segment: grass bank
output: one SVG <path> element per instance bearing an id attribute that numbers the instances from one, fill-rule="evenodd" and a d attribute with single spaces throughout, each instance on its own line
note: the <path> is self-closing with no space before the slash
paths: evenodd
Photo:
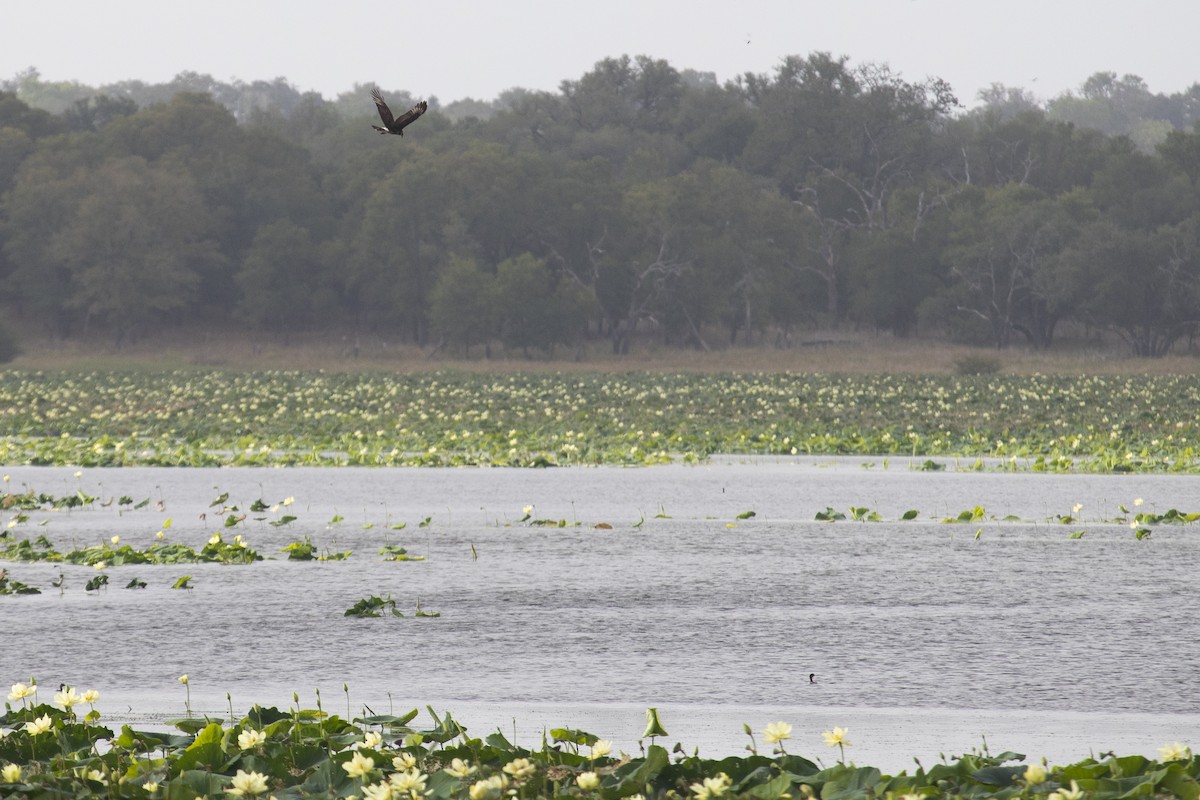
<path id="1" fill-rule="evenodd" d="M 495 351 L 489 359 L 480 346 L 467 353 L 395 343 L 376 336 L 356 337 L 350 334 L 297 334 L 287 341 L 240 332 L 199 329 L 177 331 L 117 348 L 105 339 L 59 340 L 29 335 L 20 342 L 24 352 L 10 366 L 29 369 L 112 369 L 133 370 L 220 369 L 237 371 L 276 370 L 412 373 L 449 369 L 487 373 L 520 372 L 777 372 L 871 374 L 956 374 L 964 363 L 985 362 L 1001 374 L 1106 375 L 1144 375 L 1192 374 L 1200 370 L 1200 360 L 1192 355 L 1173 355 L 1158 359 L 1135 358 L 1116 343 L 1064 341 L 1048 352 L 1015 347 L 1002 351 L 850 332 L 815 332 L 798 338 L 787 347 L 759 346 L 725 348 L 706 351 L 670 348 L 651 342 L 640 342 L 628 355 L 614 355 L 606 342 L 598 341 L 570 351 L 561 348 L 552 356 Z"/>

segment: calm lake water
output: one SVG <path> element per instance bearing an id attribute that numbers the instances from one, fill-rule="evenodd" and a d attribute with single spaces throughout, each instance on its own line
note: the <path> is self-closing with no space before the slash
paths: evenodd
<path id="1" fill-rule="evenodd" d="M 1108 749 L 1151 754 L 1167 740 L 1200 744 L 1200 639 L 1194 629 L 1200 614 L 1200 527 L 1161 525 L 1137 542 L 1118 508 L 1200 511 L 1200 480 L 1184 476 L 1096 476 L 914 471 L 905 459 L 866 466 L 858 459 L 719 460 L 702 466 L 536 470 L 466 469 L 94 469 L 8 468 L 9 488 L 152 501 L 139 511 L 99 507 L 35 514 L 13 532 L 19 539 L 47 535 L 61 551 L 109 540 L 145 548 L 169 517 L 168 539 L 199 547 L 216 531 L 241 535 L 268 560 L 247 566 L 129 566 L 110 568 L 107 591 L 84 592 L 91 568 L 66 566 L 63 594 L 49 585 L 60 569 L 50 564 L 5 563 L 11 577 L 42 588 L 42 595 L 0 598 L 0 684 L 29 679 L 100 689 L 105 721 L 150 724 L 184 711 L 179 674 L 190 675 L 193 708 L 220 714 L 228 691 L 239 714 L 252 702 L 289 706 L 296 691 L 304 704 L 346 713 L 345 683 L 353 710 L 447 709 L 478 734 L 499 727 L 526 745 L 537 744 L 542 725 L 582 727 L 636 751 L 645 706 L 659 706 L 673 739 L 710 756 L 738 753 L 747 741 L 740 727 L 784 719 L 796 726 L 793 751 L 832 760 L 818 734 L 835 724 L 850 728 L 854 759 L 895 771 L 981 745 L 1069 761 Z M 244 513 L 255 500 L 296 502 L 278 513 L 251 514 L 233 530 L 210 504 L 224 492 Z M 288 562 L 279 548 L 306 535 L 321 549 L 355 552 L 346 562 Z M 342 613 L 363 596 L 391 594 L 406 618 L 348 619 Z M 817 511 L 877 510 L 884 522 L 816 522 Z M 400 544 L 425 562 L 391 563 L 377 554 L 383 544 Z M 942 520 L 980 505 L 987 511 L 983 523 L 944 524 Z M 535 519 L 567 520 L 567 528 L 528 527 L 519 523 L 528 504 Z M 169 588 L 183 574 L 193 575 L 192 592 Z M 266 524 L 286 511 L 298 519 L 283 528 Z M 123 589 L 134 575 L 150 584 L 142 591 Z M 412 618 L 417 601 L 439 618 Z M 1076 523 L 1059 523 L 1079 503 Z"/>

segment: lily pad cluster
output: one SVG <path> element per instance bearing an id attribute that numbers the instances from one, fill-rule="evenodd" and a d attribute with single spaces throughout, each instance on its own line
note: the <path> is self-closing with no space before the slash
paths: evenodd
<path id="1" fill-rule="evenodd" d="M 809 454 L 904 456 L 937 469 L 931 457 L 1000 458 L 1038 472 L 1200 472 L 1200 420 L 1193 411 L 1200 400 L 1200 375 L 1146 376 L 969 376 L 757 374 L 481 374 L 450 372 L 401 375 L 272 371 L 246 373 L 215 371 L 103 372 L 10 370 L 0 372 L 0 463 L 99 466 L 148 465 L 487 465 L 532 467 L 607 464 L 638 465 L 701 459 L 717 453 L 774 455 Z"/>
<path id="2" fill-rule="evenodd" d="M 499 732 L 475 737 L 449 714 L 427 709 L 433 723 L 418 727 L 416 708 L 402 715 L 368 713 L 348 719 L 317 709 L 254 707 L 241 717 L 192 716 L 172 721 L 173 731 L 145 731 L 124 724 L 118 732 L 101 724 L 97 692 L 59 691 L 53 705 L 37 701 L 36 685 L 15 684 L 0 724 L 0 797 L 226 798 L 231 796 L 361 798 L 372 800 L 500 800 L 504 798 L 573 798 L 663 800 L 826 798 L 1041 798 L 1061 800 L 1200 796 L 1200 764 L 1186 745 L 1164 745 L 1158 759 L 1110 754 L 1059 767 L 1025 759 L 1022 754 L 975 752 L 893 775 L 845 761 L 846 729 L 823 732 L 825 746 L 837 748 L 838 761 L 825 767 L 819 757 L 788 753 L 784 745 L 793 739 L 791 724 L 771 723 L 762 737 L 775 746 L 770 755 L 758 753 L 751 730 L 750 755 L 715 759 L 657 742 L 668 735 L 656 708 L 648 711 L 649 724 L 634 753 L 615 752 L 612 743 L 587 732 L 565 728 L 549 729 L 532 748 L 518 744 Z M 81 717 L 75 710 L 87 701 L 93 709 Z"/>

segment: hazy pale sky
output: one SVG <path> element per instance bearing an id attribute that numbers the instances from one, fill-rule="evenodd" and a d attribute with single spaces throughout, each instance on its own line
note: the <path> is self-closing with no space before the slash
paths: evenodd
<path id="1" fill-rule="evenodd" d="M 1149 0 L 1118 2 L 1095 0 L 476 0 L 206 0 L 184 3 L 168 0 L 3 0 L 0 80 L 33 65 L 45 80 L 75 80 L 94 86 L 130 78 L 162 83 L 182 71 L 206 73 L 221 81 L 285 78 L 300 90 L 315 90 L 330 98 L 360 82 L 437 97 L 444 103 L 465 97 L 490 100 L 509 87 L 556 90 L 562 80 L 577 78 L 603 57 L 643 54 L 668 60 L 675 68 L 714 72 L 721 82 L 747 71 L 771 72 L 782 56 L 823 50 L 861 61 L 885 62 L 909 81 L 936 75 L 948 81 L 966 105 L 992 81 L 1028 88 L 1043 100 L 1074 88 L 1099 70 L 1140 75 L 1154 92 L 1173 93 L 1200 81 L 1200 3 L 1195 0 Z"/>

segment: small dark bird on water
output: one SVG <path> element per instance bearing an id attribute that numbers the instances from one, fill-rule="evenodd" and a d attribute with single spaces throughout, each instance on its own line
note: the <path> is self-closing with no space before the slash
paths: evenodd
<path id="1" fill-rule="evenodd" d="M 815 673 L 810 673 L 809 675 L 809 679 L 810 683 L 815 683 Z"/>
<path id="2" fill-rule="evenodd" d="M 373 128 L 381 134 L 394 134 L 403 136 L 403 129 L 414 121 L 427 110 L 427 102 L 423 100 L 418 102 L 398 118 L 393 118 L 393 115 L 378 88 L 372 88 L 372 97 L 384 126 L 372 125 Z"/>

